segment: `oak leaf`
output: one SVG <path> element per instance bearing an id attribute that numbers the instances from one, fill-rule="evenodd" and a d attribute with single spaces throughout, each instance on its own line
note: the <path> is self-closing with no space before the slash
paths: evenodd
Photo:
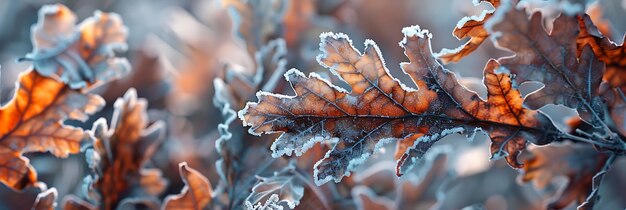
<path id="1" fill-rule="evenodd" d="M 366 41 L 365 53 L 361 53 L 353 47 L 348 37 L 342 34 L 325 33 L 321 35 L 320 49 L 324 53 L 318 56 L 318 62 L 349 84 L 352 91 L 343 90 L 312 72 L 308 78 L 298 70 L 293 69 L 284 74 L 297 95 L 290 96 L 259 92 L 257 104 L 251 102 L 238 113 L 244 124 L 252 126 L 248 132 L 254 134 L 284 132 L 271 146 L 274 158 L 295 153 L 298 157 L 318 142 L 334 143 L 333 147 L 315 166 L 314 174 L 316 183 L 320 185 L 330 180 L 340 181 L 384 144 L 422 134 L 398 161 L 398 174 L 404 173 L 437 141 L 448 134 L 461 133 L 470 137 L 479 129 L 486 131 L 492 139 L 492 154 L 494 158 L 505 157 L 511 166 L 522 167 L 517 161 L 517 155 L 530 142 L 537 144 L 546 144 L 557 138 L 559 133 L 549 118 L 538 111 L 524 109 L 519 91 L 512 88 L 509 75 L 505 73 L 495 73 L 498 65 L 491 61 L 485 70 L 489 96 L 487 102 L 459 84 L 454 74 L 439 64 L 430 47 L 430 33 L 414 26 L 403 29 L 406 38 L 400 43 L 411 63 L 402 63 L 402 69 L 409 74 L 417 86 L 417 90 L 407 87 L 391 76 L 384 64 L 377 46 L 370 40 Z"/>
<path id="2" fill-rule="evenodd" d="M 478 1 L 474 1 L 475 7 L 482 2 L 487 2 L 495 9 L 489 10 L 484 10 L 480 16 L 469 16 L 465 17 L 458 22 L 453 32 L 454 37 L 460 40 L 469 37 L 470 39 L 464 44 L 455 49 L 444 49 L 435 55 L 440 58 L 443 63 L 458 62 L 464 57 L 470 54 L 478 48 L 490 35 L 484 27 L 485 22 L 491 17 L 500 4 L 500 0 L 482 0 Z"/>
<path id="3" fill-rule="evenodd" d="M 524 103 L 533 109 L 538 109 L 547 104 L 563 105 L 577 110 L 582 119 L 594 125 L 602 125 L 604 109 L 598 90 L 604 71 L 604 64 L 594 54 L 592 48 L 585 47 L 578 53 L 576 43 L 579 32 L 579 25 L 577 19 L 563 14 L 554 21 L 554 27 L 550 33 L 546 32 L 542 23 L 542 14 L 538 12 L 534 13 L 529 20 L 525 11 L 516 9 L 511 3 L 502 4 L 490 20 L 486 23 L 486 28 L 493 34 L 492 38 L 498 47 L 512 52 L 516 55 L 498 59 L 499 64 L 517 76 L 514 85 L 519 85 L 526 82 L 542 82 L 544 87 L 528 96 Z"/>
<path id="4" fill-rule="evenodd" d="M 163 210 L 172 210 L 176 209 L 181 210 L 203 209 L 210 204 L 214 193 L 209 180 L 199 172 L 189 167 L 186 162 L 184 162 L 179 164 L 180 175 L 184 182 L 185 186 L 178 195 L 171 195 L 166 198 L 163 205 Z"/>
<path id="5" fill-rule="evenodd" d="M 115 110 L 111 122 L 111 128 L 107 126 L 106 120 L 102 118 L 95 122 L 91 132 L 95 138 L 94 146 L 86 151 L 87 162 L 92 172 L 85 180 L 86 192 L 89 198 L 97 203 L 103 209 L 116 209 L 125 198 L 155 196 L 161 193 L 165 187 L 165 181 L 161 176 L 161 171 L 157 169 L 147 169 L 142 167 L 152 155 L 164 136 L 164 124 L 159 121 L 148 126 L 148 122 L 146 110 L 148 102 L 144 99 L 138 99 L 134 89 L 130 89 L 124 96 L 116 101 L 114 105 Z"/>
<path id="6" fill-rule="evenodd" d="M 17 85 L 17 89 L 13 98 L 0 109 L 0 142 L 3 146 L 0 149 L 0 181 L 15 190 L 21 190 L 28 186 L 33 186 L 37 181 L 36 171 L 29 163 L 28 159 L 22 154 L 32 152 L 43 152 L 48 151 L 58 157 L 66 157 L 70 154 L 74 154 L 80 152 L 80 142 L 91 137 L 82 129 L 62 124 L 64 120 L 71 119 L 85 121 L 89 115 L 101 109 L 104 105 L 104 100 L 97 95 L 81 93 L 71 89 L 64 84 L 54 79 L 45 77 L 32 70 L 20 74 Z"/>
<path id="7" fill-rule="evenodd" d="M 36 71 L 45 76 L 57 77 L 72 88 L 83 88 L 98 81 L 105 82 L 116 78 L 129 72 L 131 67 L 126 59 L 115 57 L 115 51 L 126 51 L 126 44 L 127 30 L 118 14 L 112 13 L 95 12 L 93 17 L 88 18 L 76 26 L 76 15 L 64 5 L 56 4 L 54 5 L 45 5 L 40 9 L 38 22 L 31 29 L 33 51 L 21 59 L 32 61 Z"/>

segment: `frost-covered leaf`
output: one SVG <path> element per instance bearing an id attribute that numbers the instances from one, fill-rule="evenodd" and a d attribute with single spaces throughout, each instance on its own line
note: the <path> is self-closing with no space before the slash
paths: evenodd
<path id="1" fill-rule="evenodd" d="M 22 154 L 32 152 L 43 152 L 47 151 L 58 157 L 66 157 L 70 154 L 79 153 L 81 141 L 91 137 L 82 129 L 64 125 L 63 121 L 70 119 L 85 121 L 89 115 L 101 109 L 104 105 L 104 100 L 97 95 L 85 94 L 72 90 L 64 84 L 54 79 L 44 77 L 33 70 L 20 74 L 16 92 L 12 99 L 0 109 L 0 144 L 4 145 L 0 149 L 0 181 L 15 190 L 20 190 L 28 186 L 33 186 L 37 181 L 37 175 L 35 170 L 30 164 L 28 159 Z"/>
<path id="2" fill-rule="evenodd" d="M 318 58 L 319 62 L 350 85 L 350 92 L 334 85 L 313 72 L 308 78 L 300 71 L 293 69 L 284 74 L 296 93 L 295 97 L 262 92 L 257 93 L 258 103 L 249 103 L 239 114 L 244 124 L 252 126 L 248 132 L 254 134 L 284 132 L 271 146 L 274 157 L 295 154 L 299 156 L 318 142 L 334 143 L 333 148 L 316 164 L 314 174 L 317 185 L 331 180 L 340 181 L 384 144 L 422 134 L 398 162 L 398 174 L 403 174 L 425 153 L 432 144 L 448 134 L 462 133 L 472 137 L 478 127 L 487 132 L 492 139 L 492 153 L 494 158 L 505 157 L 512 166 L 520 167 L 516 155 L 530 142 L 537 144 L 546 144 L 558 137 L 558 131 L 552 124 L 551 120 L 540 112 L 522 108 L 522 99 L 518 90 L 512 89 L 509 74 L 495 72 L 498 65 L 491 61 L 485 70 L 485 82 L 489 90 L 489 97 L 486 101 L 459 84 L 454 74 L 440 65 L 432 54 L 429 32 L 414 26 L 403 29 L 406 38 L 400 43 L 411 63 L 402 63 L 402 69 L 409 74 L 419 89 L 412 89 L 402 84 L 388 73 L 377 46 L 370 40 L 366 41 L 365 53 L 361 54 L 344 34 L 322 33 L 320 48 L 323 53 Z"/>
<path id="3" fill-rule="evenodd" d="M 252 189 L 252 193 L 246 198 L 246 206 L 251 206 L 267 202 L 271 196 L 276 195 L 278 196 L 279 200 L 275 202 L 278 205 L 285 204 L 292 209 L 298 205 L 304 194 L 304 183 L 295 170 L 295 166 L 290 165 L 279 172 L 275 172 L 272 177 L 258 177 L 258 181 Z"/>
<path id="4" fill-rule="evenodd" d="M 93 148 L 86 151 L 87 162 L 92 171 L 91 175 L 86 177 L 84 185 L 86 192 L 92 201 L 96 202 L 101 209 L 115 209 L 124 198 L 143 196 L 155 196 L 161 193 L 165 188 L 165 181 L 161 176 L 161 171 L 157 169 L 146 169 L 142 167 L 152 155 L 163 138 L 165 130 L 162 122 L 156 122 L 149 126 L 146 112 L 147 104 L 146 99 L 138 99 L 134 89 L 130 89 L 124 96 L 116 101 L 114 105 L 115 109 L 111 122 L 110 129 L 103 118 L 95 122 L 92 131 L 95 138 Z"/>
<path id="5" fill-rule="evenodd" d="M 465 17 L 458 22 L 453 32 L 454 37 L 460 40 L 469 37 L 469 40 L 464 44 L 455 49 L 444 49 L 435 56 L 439 57 L 443 62 L 443 63 L 458 62 L 464 57 L 468 55 L 477 49 L 490 35 L 484 27 L 485 22 L 491 17 L 500 4 L 500 0 L 481 0 L 479 1 L 474 1 L 475 7 L 482 2 L 488 2 L 494 9 L 483 11 L 480 16 L 469 16 Z"/>
<path id="6" fill-rule="evenodd" d="M 524 103 L 533 109 L 538 109 L 547 104 L 563 105 L 576 109 L 580 115 L 582 119 L 594 125 L 600 125 L 603 120 L 604 107 L 598 94 L 598 90 L 604 71 L 604 65 L 594 54 L 590 47 L 583 47 L 578 58 L 576 42 L 579 32 L 578 22 L 576 18 L 563 14 L 556 19 L 551 33 L 546 32 L 542 23 L 542 13 L 535 12 L 529 20 L 525 11 L 514 9 L 513 5 L 509 3 L 502 5 L 490 20 L 486 23 L 486 28 L 493 34 L 492 38 L 496 43 L 498 47 L 516 53 L 511 57 L 506 57 L 498 59 L 499 64 L 516 75 L 515 86 L 525 82 L 534 81 L 543 83 L 544 87 L 528 96 Z"/>
<path id="7" fill-rule="evenodd" d="M 115 51 L 126 51 L 126 45 L 127 29 L 124 25 L 119 15 L 112 13 L 95 12 L 94 16 L 86 19 L 76 26 L 76 15 L 68 8 L 60 4 L 42 6 L 40 10 L 38 22 L 31 27 L 33 51 L 27 54 L 23 59 L 32 61 L 36 71 L 45 76 L 52 76 L 57 77 L 73 89 L 86 87 L 97 82 L 106 82 L 125 74 L 131 69 L 126 58 L 115 57 Z"/>
<path id="8" fill-rule="evenodd" d="M 257 204 L 253 206 L 249 203 L 246 203 L 246 209 L 249 210 L 283 210 L 283 206 L 279 204 L 280 199 L 278 195 L 276 194 L 272 194 L 266 201 L 265 203 L 257 203 Z"/>
<path id="9" fill-rule="evenodd" d="M 189 167 L 186 162 L 184 162 L 179 164 L 180 175 L 185 185 L 180 194 L 176 195 L 171 195 L 166 198 L 163 205 L 163 210 L 182 210 L 203 209 L 211 203 L 213 195 L 213 189 L 208 179 L 199 172 Z"/>
<path id="10" fill-rule="evenodd" d="M 226 71 L 224 78 L 216 78 L 213 83 L 216 94 L 213 99 L 214 105 L 221 110 L 224 121 L 218 125 L 218 130 L 220 134 L 220 138 L 215 142 L 218 153 L 223 157 L 215 164 L 218 166 L 220 175 L 225 180 L 234 180 L 226 178 L 234 176 L 232 159 L 242 150 L 243 143 L 235 142 L 229 142 L 233 137 L 231 129 L 240 137 L 239 133 L 244 132 L 241 127 L 230 128 L 230 126 L 237 118 L 235 110 L 239 110 L 245 106 L 245 102 L 254 96 L 255 92 L 261 90 L 268 91 L 272 91 L 279 85 L 281 76 L 285 71 L 286 59 L 286 48 L 284 40 L 278 39 L 270 42 L 255 53 L 255 58 L 257 66 L 255 73 L 252 75 L 247 75 L 243 72 L 239 71 Z"/>
<path id="11" fill-rule="evenodd" d="M 550 144 L 552 145 L 541 147 L 533 147 L 529 149 L 533 157 L 525 161 L 524 172 L 522 179 L 524 181 L 532 181 L 538 188 L 545 188 L 555 177 L 564 176 L 569 179 L 566 186 L 558 197 L 547 206 L 551 209 L 561 209 L 566 207 L 576 200 L 579 204 L 583 203 L 592 191 L 592 187 L 593 177 L 600 172 L 609 155 L 596 151 L 593 147 L 583 144 Z"/>
<path id="12" fill-rule="evenodd" d="M 38 194 L 34 204 L 33 205 L 32 210 L 54 210 L 57 204 L 56 201 L 58 194 L 56 188 L 51 188 Z"/>

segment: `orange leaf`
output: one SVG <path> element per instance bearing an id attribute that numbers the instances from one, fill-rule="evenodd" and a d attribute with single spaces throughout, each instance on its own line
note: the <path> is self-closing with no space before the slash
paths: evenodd
<path id="1" fill-rule="evenodd" d="M 163 205 L 163 209 L 168 210 L 184 210 L 203 209 L 211 203 L 213 195 L 213 191 L 209 180 L 199 172 L 189 167 L 186 162 L 184 162 L 179 164 L 180 175 L 185 185 L 180 194 L 176 195 L 171 195 L 166 198 Z"/>
<path id="2" fill-rule="evenodd" d="M 465 17 L 457 23 L 457 25 L 453 32 L 454 37 L 460 40 L 469 37 L 471 38 L 463 45 L 455 49 L 444 49 L 435 55 L 440 58 L 443 63 L 458 62 L 464 57 L 468 55 L 477 49 L 490 35 L 484 27 L 485 22 L 491 17 L 500 4 L 500 0 L 482 0 L 475 3 L 476 7 L 481 2 L 487 2 L 495 8 L 492 10 L 485 10 L 478 16 Z"/>
<path id="3" fill-rule="evenodd" d="M 85 94 L 71 90 L 64 84 L 50 78 L 44 77 L 32 70 L 20 75 L 17 90 L 13 98 L 0 109 L 0 142 L 3 146 L 0 149 L 0 181 L 16 190 L 20 190 L 37 182 L 36 172 L 23 153 L 48 151 L 58 157 L 66 157 L 70 154 L 78 153 L 80 148 L 80 142 L 84 139 L 90 138 L 88 134 L 79 128 L 63 125 L 62 122 L 68 119 L 86 120 L 88 115 L 96 112 L 104 105 L 104 101 L 97 95 Z"/>

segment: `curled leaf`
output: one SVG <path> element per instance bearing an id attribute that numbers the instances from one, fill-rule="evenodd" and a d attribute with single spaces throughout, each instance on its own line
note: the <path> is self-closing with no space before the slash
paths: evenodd
<path id="1" fill-rule="evenodd" d="M 126 44 L 127 30 L 118 14 L 95 12 L 94 16 L 86 19 L 76 26 L 76 15 L 64 5 L 57 4 L 43 6 L 40 10 L 38 22 L 31 29 L 32 43 L 34 47 L 33 51 L 27 54 L 23 59 L 32 61 L 37 72 L 45 76 L 52 76 L 57 77 L 73 89 L 83 88 L 96 82 L 106 82 L 125 74 L 131 70 L 127 59 L 115 57 L 115 51 L 126 51 Z"/>
<path id="2" fill-rule="evenodd" d="M 458 22 L 453 32 L 454 37 L 460 40 L 469 37 L 470 39 L 464 44 L 455 49 L 441 49 L 443 50 L 435 55 L 443 61 L 443 63 L 458 62 L 464 57 L 470 54 L 478 48 L 490 35 L 484 27 L 485 22 L 491 17 L 500 4 L 500 0 L 482 0 L 478 1 L 474 1 L 475 7 L 482 2 L 487 2 L 495 9 L 489 10 L 484 10 L 480 16 L 473 16 L 465 17 Z"/>
<path id="3" fill-rule="evenodd" d="M 497 65 L 491 62 L 485 70 L 486 80 L 490 95 L 487 102 L 459 84 L 454 74 L 439 64 L 430 47 L 430 33 L 415 26 L 403 29 L 406 38 L 400 43 L 411 63 L 402 63 L 402 69 L 411 77 L 419 89 L 409 88 L 390 75 L 381 57 L 378 47 L 370 40 L 366 41 L 365 53 L 361 53 L 353 47 L 348 37 L 342 34 L 325 33 L 321 35 L 319 62 L 350 85 L 350 92 L 334 85 L 312 72 L 308 78 L 300 71 L 293 69 L 284 74 L 295 92 L 295 97 L 263 92 L 257 93 L 258 102 L 249 104 L 238 113 L 244 124 L 252 126 L 248 132 L 254 134 L 284 132 L 271 146 L 274 157 L 295 154 L 299 156 L 318 142 L 334 143 L 333 148 L 315 165 L 314 176 L 318 186 L 330 180 L 340 181 L 384 144 L 408 138 L 416 134 L 423 134 L 398 161 L 398 174 L 403 174 L 438 140 L 451 133 L 462 133 L 470 137 L 480 128 L 488 133 L 493 142 L 492 153 L 494 158 L 506 156 L 509 164 L 518 167 L 517 154 L 530 142 L 537 144 L 545 144 L 557 139 L 559 132 L 552 124 L 551 120 L 540 112 L 522 108 L 522 99 L 518 91 L 512 88 L 509 75 L 505 73 L 495 73 Z"/>
<path id="4" fill-rule="evenodd" d="M 209 180 L 199 172 L 189 167 L 186 162 L 184 162 L 179 164 L 180 175 L 185 185 L 180 194 L 176 195 L 171 195 L 166 198 L 163 205 L 163 209 L 168 210 L 172 210 L 176 209 L 181 210 L 203 209 L 210 204 L 213 196 L 213 191 Z"/>
<path id="5" fill-rule="evenodd" d="M 80 142 L 91 137 L 81 128 L 64 125 L 63 121 L 70 119 L 86 121 L 88 115 L 92 114 L 104 107 L 104 100 L 97 95 L 85 94 L 72 90 L 64 84 L 54 79 L 44 77 L 32 70 L 20 75 L 16 92 L 13 98 L 0 109 L 0 144 L 4 145 L 0 149 L 0 181 L 17 191 L 33 185 L 38 181 L 35 169 L 29 164 L 29 160 L 23 156 L 23 153 L 48 151 L 57 157 L 66 157 L 70 154 L 74 154 L 80 152 Z"/>

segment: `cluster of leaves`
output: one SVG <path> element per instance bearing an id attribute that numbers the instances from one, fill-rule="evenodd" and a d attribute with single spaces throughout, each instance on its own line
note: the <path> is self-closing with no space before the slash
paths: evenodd
<path id="1" fill-rule="evenodd" d="M 63 124 L 68 119 L 85 121 L 92 114 L 103 108 L 105 101 L 98 95 L 90 93 L 97 86 L 123 76 L 131 70 L 126 58 L 115 57 L 115 53 L 126 49 L 127 30 L 118 14 L 97 12 L 93 16 L 76 25 L 76 15 L 64 5 L 47 5 L 40 10 L 38 22 L 32 28 L 34 50 L 22 59 L 32 61 L 33 68 L 21 74 L 15 95 L 1 110 L 3 152 L 0 182 L 16 190 L 21 190 L 29 186 L 36 186 L 45 190 L 37 198 L 33 209 L 53 209 L 56 205 L 57 190 L 53 188 L 48 189 L 44 183 L 38 182 L 36 172 L 23 153 L 48 151 L 55 156 L 63 158 L 84 151 L 87 157 L 87 162 L 93 173 L 85 178 L 85 190 L 92 202 L 88 202 L 70 195 L 64 199 L 63 209 L 115 209 L 125 205 L 159 205 L 127 199 L 144 195 L 157 195 L 164 190 L 165 182 L 160 175 L 160 171 L 142 168 L 145 160 L 151 156 L 164 135 L 164 124 L 160 121 L 147 126 L 146 105 L 145 99 L 138 99 L 134 89 L 129 89 L 125 96 L 115 103 L 115 111 L 110 130 L 104 118 L 94 123 L 94 128 L 90 131 Z M 163 205 L 165 209 L 179 209 L 192 204 L 205 207 L 212 194 L 208 179 L 181 162 L 180 175 L 188 185 L 179 195 L 168 197 Z"/>
<path id="2" fill-rule="evenodd" d="M 63 4 L 42 6 L 37 23 L 31 27 L 32 52 L 17 60 L 30 62 L 33 67 L 19 76 L 14 97 L 0 109 L 0 182 L 17 192 L 33 187 L 40 190 L 32 209 L 252 209 L 458 209 L 469 207 L 496 209 L 562 209 L 576 205 L 580 209 L 626 207 L 620 193 L 610 191 L 621 184 L 620 175 L 626 174 L 622 156 L 626 155 L 626 48 L 611 40 L 610 25 L 585 11 L 585 3 L 553 2 L 542 5 L 556 11 L 557 15 L 531 10 L 532 1 L 500 0 L 473 1 L 476 6 L 484 2 L 489 9 L 459 21 L 453 32 L 455 39 L 469 39 L 458 48 L 432 53 L 432 33 L 416 25 L 403 28 L 400 44 L 405 56 L 385 54 L 389 60 L 407 60 L 389 69 L 381 51 L 391 47 L 366 39 L 361 53 L 346 34 L 329 32 L 354 23 L 335 15 L 351 3 L 341 0 L 223 0 L 206 3 L 210 11 L 193 14 L 180 8 L 166 11 L 165 33 L 148 37 L 133 64 L 119 55 L 127 50 L 128 29 L 118 14 L 97 11 L 78 25 L 76 15 Z M 85 158 L 86 176 L 79 182 L 82 194 L 62 192 L 65 186 L 49 187 L 37 178 L 37 171 L 24 154 L 44 151 L 62 159 L 76 153 Z M 444 65 L 461 61 L 489 43 L 514 55 L 497 59 L 487 58 L 480 82 L 459 76 Z M 564 127 L 544 107 L 553 106 L 577 112 Z M 172 79 L 160 78 L 155 69 L 177 70 Z M 314 60 L 309 47 L 319 44 L 320 53 Z M 517 183 L 517 175 L 534 186 Z M 566 184 L 559 183 L 559 176 L 569 179 Z M 480 139 L 485 136 L 490 140 L 484 145 Z M 105 102 L 116 99 L 110 107 Z"/>
<path id="3" fill-rule="evenodd" d="M 480 17 L 461 20 L 453 32 L 457 38 L 472 37 L 467 43 L 456 49 L 433 54 L 430 42 L 432 35 L 416 26 L 403 28 L 404 38 L 400 43 L 409 62 L 401 63 L 402 71 L 410 77 L 417 89 L 409 87 L 392 76 L 386 66 L 379 49 L 373 41 L 367 40 L 362 54 L 345 34 L 325 33 L 321 35 L 319 63 L 350 86 L 350 90 L 346 90 L 313 72 L 308 76 L 295 69 L 286 72 L 285 77 L 295 92 L 294 97 L 266 92 L 257 92 L 258 102 L 249 102 L 239 115 L 244 124 L 250 126 L 250 134 L 283 132 L 271 146 L 272 156 L 301 156 L 318 142 L 331 145 L 324 157 L 315 164 L 314 176 L 317 184 L 321 185 L 331 180 L 339 182 L 386 144 L 398 143 L 396 174 L 400 177 L 413 167 L 437 141 L 451 134 L 460 133 L 471 139 L 479 129 L 491 138 L 491 159 L 505 158 L 511 167 L 525 169 L 524 180 L 534 179 L 533 171 L 546 165 L 552 159 L 541 156 L 543 148 L 536 149 L 536 157 L 523 164 L 518 161 L 518 156 L 529 144 L 544 145 L 555 142 L 570 141 L 594 146 L 589 165 L 578 169 L 562 169 L 571 179 L 562 197 L 549 206 L 562 209 L 577 198 L 582 208 L 590 208 L 599 199 L 598 188 L 604 175 L 617 156 L 623 155 L 626 150 L 623 129 L 623 112 L 619 110 L 624 102 L 623 78 L 615 75 L 623 71 L 624 48 L 601 34 L 588 16 L 581 11 L 572 15 L 565 12 L 556 18 L 551 31 L 547 32 L 542 23 L 543 17 L 539 11 L 529 15 L 523 10 L 515 7 L 517 2 L 489 1 L 497 9 L 484 12 Z M 513 52 L 513 56 L 488 61 L 485 67 L 483 81 L 487 89 L 487 99 L 482 98 L 459 83 L 454 73 L 444 68 L 438 61 L 455 62 L 468 55 L 489 37 L 501 49 Z M 577 129 L 573 135 L 561 130 L 539 109 L 550 104 L 561 105 L 577 110 L 582 123 L 590 125 L 588 131 Z M 518 88 L 527 82 L 540 82 L 544 87 L 523 97 Z"/>

